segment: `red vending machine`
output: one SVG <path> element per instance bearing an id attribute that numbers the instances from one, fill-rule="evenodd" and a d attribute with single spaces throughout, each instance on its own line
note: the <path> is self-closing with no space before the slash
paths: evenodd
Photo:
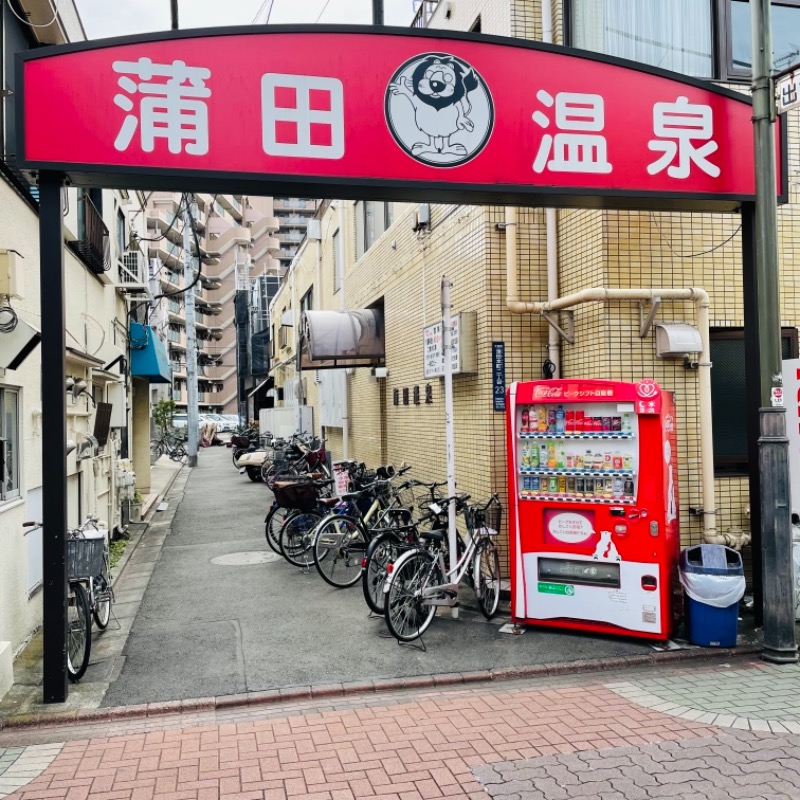
<path id="1" fill-rule="evenodd" d="M 512 384 L 508 391 L 507 414 L 509 467 L 510 551 L 512 617 L 514 622 L 666 640 L 673 629 L 673 590 L 679 550 L 675 412 L 672 396 L 651 380 L 629 383 L 594 380 L 552 380 Z"/>

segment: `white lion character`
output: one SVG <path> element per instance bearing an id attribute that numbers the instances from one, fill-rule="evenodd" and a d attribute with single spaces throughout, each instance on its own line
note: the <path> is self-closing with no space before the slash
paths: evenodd
<path id="1" fill-rule="evenodd" d="M 395 95 L 401 95 L 407 98 L 414 108 L 416 126 L 427 139 L 413 144 L 412 153 L 416 156 L 447 154 L 463 157 L 468 152 L 464 144 L 449 141 L 452 136 L 462 130 L 469 132 L 474 131 L 474 124 L 469 115 L 472 110 L 467 94 L 478 87 L 478 79 L 472 69 L 466 69 L 453 58 L 429 56 L 418 64 L 411 78 L 402 77 L 395 83 L 390 84 L 389 89 Z"/>

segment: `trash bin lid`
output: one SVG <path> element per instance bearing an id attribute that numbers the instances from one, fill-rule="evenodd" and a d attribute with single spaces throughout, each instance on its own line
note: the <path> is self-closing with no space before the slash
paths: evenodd
<path id="1" fill-rule="evenodd" d="M 740 553 L 732 548 L 717 544 L 701 544 L 686 548 L 682 551 L 680 559 L 680 568 L 686 573 L 696 573 L 712 575 L 743 575 L 743 565 Z"/>

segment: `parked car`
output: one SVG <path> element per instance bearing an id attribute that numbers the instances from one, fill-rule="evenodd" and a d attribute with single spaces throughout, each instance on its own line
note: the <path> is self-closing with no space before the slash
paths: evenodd
<path id="1" fill-rule="evenodd" d="M 217 432 L 229 432 L 235 429 L 235 425 L 231 423 L 231 422 L 227 415 L 222 415 L 214 413 L 204 413 L 200 415 L 202 420 L 206 420 L 217 424 Z"/>

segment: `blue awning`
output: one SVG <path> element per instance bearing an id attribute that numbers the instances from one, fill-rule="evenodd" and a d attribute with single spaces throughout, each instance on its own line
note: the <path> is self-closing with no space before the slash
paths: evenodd
<path id="1" fill-rule="evenodd" d="M 165 343 L 157 335 L 154 328 L 134 322 L 130 322 L 130 370 L 133 377 L 148 378 L 151 383 L 172 383 L 171 372 Z"/>

